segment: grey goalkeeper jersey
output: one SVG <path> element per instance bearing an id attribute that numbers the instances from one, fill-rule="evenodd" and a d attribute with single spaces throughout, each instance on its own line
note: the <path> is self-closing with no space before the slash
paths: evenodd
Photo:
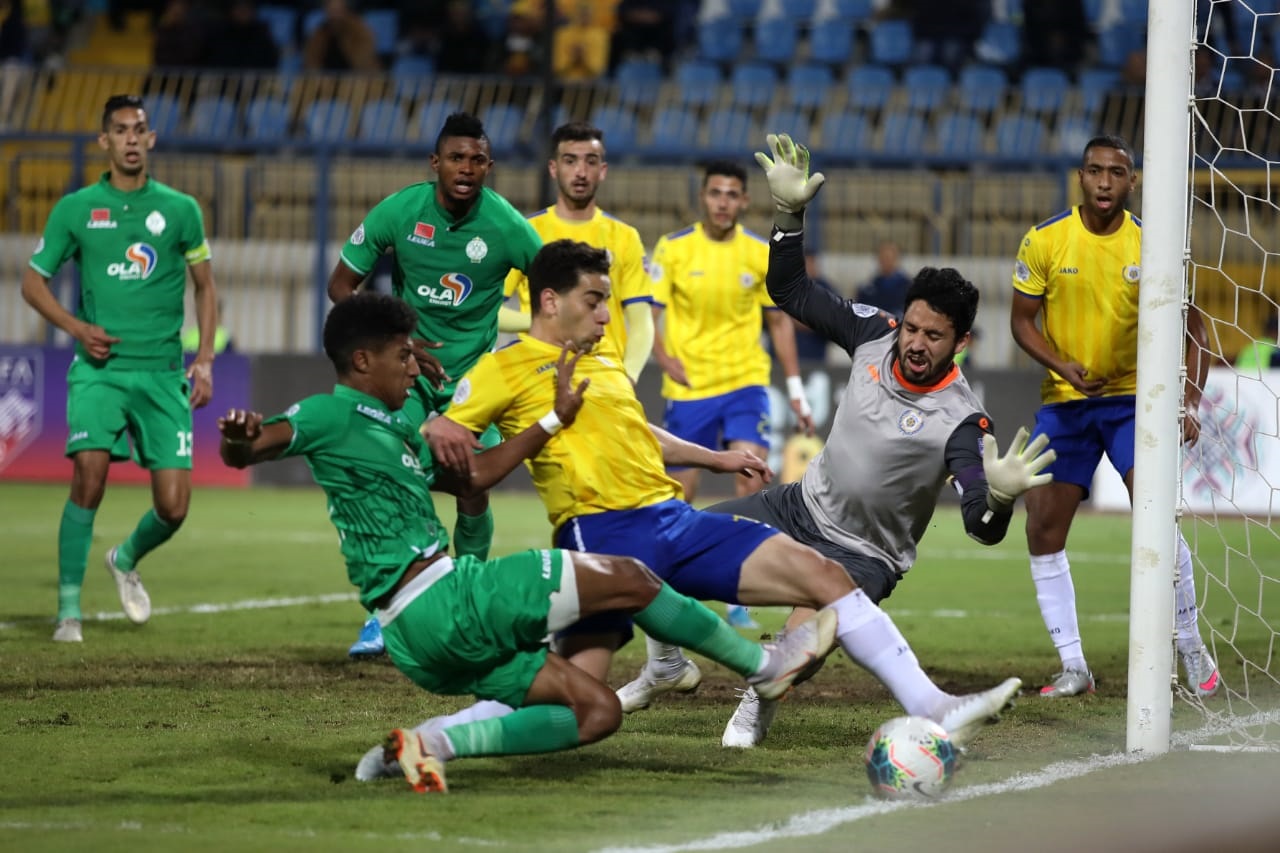
<path id="1" fill-rule="evenodd" d="M 1007 530 L 1012 511 L 992 512 L 986 506 L 987 487 L 982 465 L 982 437 L 994 427 L 957 366 L 933 386 L 921 387 L 904 382 L 895 366 L 896 321 L 874 307 L 850 302 L 811 284 L 804 270 L 802 235 L 773 232 L 766 282 L 771 298 L 787 313 L 846 350 L 852 358 L 852 370 L 824 448 L 809 464 L 801 484 L 806 507 L 824 538 L 845 548 L 879 558 L 901 573 L 911 568 L 943 487 L 951 477 L 961 491 L 965 528 L 972 537 L 987 545 L 1000 541 Z"/>

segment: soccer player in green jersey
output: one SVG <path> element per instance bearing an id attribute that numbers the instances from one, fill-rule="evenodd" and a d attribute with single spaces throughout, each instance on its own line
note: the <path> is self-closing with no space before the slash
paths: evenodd
<path id="1" fill-rule="evenodd" d="M 187 515 L 191 490 L 192 412 L 211 400 L 217 297 L 200 207 L 194 199 L 147 176 L 147 156 L 157 140 L 140 97 L 116 94 L 106 101 L 98 143 L 108 156 L 109 168 L 97 183 L 63 197 L 53 208 L 22 281 L 22 296 L 43 318 L 76 339 L 76 354 L 68 372 L 66 453 L 74 462 L 70 497 L 63 510 L 58 536 L 58 613 L 54 641 L 82 642 L 81 595 L 95 516 L 105 490 L 110 461 L 130 458 L 129 439 L 140 463 L 151 472 L 153 504 L 124 542 L 106 552 L 106 566 L 115 580 L 125 615 L 136 624 L 147 622 L 151 603 L 137 572 L 136 563 L 174 534 Z M 74 316 L 58 302 L 48 283 L 64 263 L 74 258 L 80 271 L 80 304 Z M 194 283 L 199 342 L 192 364 L 184 372 L 181 339 L 187 269 Z"/>
<path id="2" fill-rule="evenodd" d="M 403 412 L 416 426 L 448 407 L 456 381 L 496 344 L 500 314 L 504 331 L 528 329 L 528 317 L 503 307 L 505 278 L 512 269 L 524 271 L 543 241 L 514 206 L 483 184 L 493 162 L 482 122 L 467 113 L 450 114 L 438 136 L 430 162 L 438 180 L 412 184 L 378 202 L 350 236 L 331 275 L 327 292 L 336 303 L 353 295 L 381 255 L 390 250 L 394 257 L 393 292 L 414 307 L 417 317 L 415 351 L 423 371 Z M 459 500 L 453 541 L 459 554 L 487 558 L 494 530 L 487 492 Z M 350 653 L 354 656 L 379 654 L 384 650 L 376 620 L 370 619 Z M 482 436 L 482 444 L 491 445 L 500 439 L 492 429 Z M 428 354 L 425 341 L 439 345 Z"/>
<path id="3" fill-rule="evenodd" d="M 832 646 L 835 620 L 815 618 L 796 640 L 762 646 L 746 641 L 705 606 L 672 590 L 636 559 L 562 550 L 532 550 L 492 560 L 448 555 L 448 537 L 434 510 L 429 488 L 467 495 L 492 486 L 576 418 L 589 382 L 573 383 L 578 357 L 562 349 L 554 373 L 543 374 L 555 385 L 554 403 L 544 416 L 509 440 L 475 456 L 470 477 L 458 477 L 437 466 L 414 420 L 403 417 L 420 372 L 410 338 L 416 324 L 413 309 L 395 297 L 365 292 L 335 305 L 324 326 L 324 347 L 338 374 L 334 392 L 308 397 L 274 418 L 234 408 L 219 420 L 222 459 L 237 467 L 289 456 L 303 456 L 328 499 L 330 519 L 338 531 L 350 581 L 359 588 L 361 604 L 379 616 L 391 661 L 416 684 L 438 694 L 468 694 L 508 706 L 503 714 L 437 729 L 394 729 L 387 742 L 387 760 L 395 760 L 415 791 L 445 792 L 444 762 L 454 757 L 538 753 L 572 748 L 604 738 L 620 727 L 622 707 L 609 687 L 548 650 L 546 636 L 582 618 L 608 611 L 627 611 L 646 632 L 693 647 L 747 678 L 758 692 L 780 697 L 797 673 Z"/>

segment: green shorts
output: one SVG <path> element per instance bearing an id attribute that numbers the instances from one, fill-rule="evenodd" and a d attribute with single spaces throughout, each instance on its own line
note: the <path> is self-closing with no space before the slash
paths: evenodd
<path id="1" fill-rule="evenodd" d="M 435 388 L 425 379 L 419 378 L 410 393 L 402 409 L 403 416 L 411 423 L 420 426 L 428 419 L 429 414 L 444 414 L 450 405 L 457 382 L 449 383 L 440 389 Z M 496 426 L 490 424 L 478 437 L 485 449 L 499 445 L 502 440 L 501 435 Z"/>
<path id="2" fill-rule="evenodd" d="M 130 459 L 130 437 L 138 464 L 147 469 L 192 469 L 193 425 L 188 382 L 183 371 L 114 370 L 95 367 L 80 359 L 72 360 L 67 376 L 67 412 L 68 438 L 65 452 L 68 457 L 84 450 L 108 450 L 113 461 Z"/>
<path id="3" fill-rule="evenodd" d="M 451 572 L 443 559 L 412 580 L 380 615 L 387 652 L 395 665 L 416 684 L 433 693 L 451 695 L 469 694 L 520 708 L 536 675 L 546 662 L 548 634 L 578 618 L 576 581 L 571 563 L 560 550 L 532 550 L 486 561 L 465 556 L 453 558 Z M 447 571 L 414 597 L 415 586 L 438 568 Z M 569 565 L 568 586 L 562 591 L 562 569 Z"/>

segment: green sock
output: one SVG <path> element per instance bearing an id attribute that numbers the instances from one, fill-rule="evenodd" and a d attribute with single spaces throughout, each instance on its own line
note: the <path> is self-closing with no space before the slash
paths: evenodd
<path id="1" fill-rule="evenodd" d="M 556 705 L 534 705 L 518 709 L 508 715 L 448 727 L 443 732 L 453 747 L 455 757 L 528 754 L 550 752 L 573 748 L 579 744 L 577 719 L 568 707 Z"/>
<path id="2" fill-rule="evenodd" d="M 693 650 L 726 666 L 744 677 L 758 672 L 763 662 L 763 651 L 759 645 L 745 640 L 719 616 L 699 602 L 680 594 L 664 583 L 655 599 L 644 609 L 634 615 L 635 623 L 654 639 Z"/>
<path id="3" fill-rule="evenodd" d="M 117 568 L 123 571 L 133 570 L 138 562 L 147 554 L 171 538 L 177 529 L 160 519 L 152 508 L 144 515 L 128 538 L 118 547 L 115 560 Z"/>
<path id="4" fill-rule="evenodd" d="M 492 510 L 487 507 L 481 515 L 473 516 L 458 512 L 453 535 L 454 553 L 458 556 L 471 556 L 481 560 L 487 560 L 492 542 L 494 530 L 494 522 Z"/>
<path id="5" fill-rule="evenodd" d="M 68 500 L 63 509 L 58 535 L 58 619 L 81 618 L 80 597 L 92 536 L 93 526 L 96 510 L 83 508 Z"/>

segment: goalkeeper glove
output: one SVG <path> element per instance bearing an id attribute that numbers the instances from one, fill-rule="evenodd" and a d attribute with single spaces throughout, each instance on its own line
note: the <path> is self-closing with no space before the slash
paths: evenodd
<path id="1" fill-rule="evenodd" d="M 1052 481 L 1052 473 L 1038 473 L 1056 459 L 1056 451 L 1047 448 L 1050 439 L 1042 433 L 1028 444 L 1028 432 L 1025 427 L 1019 427 L 1005 456 L 1000 456 L 995 436 L 988 434 L 984 435 L 983 466 L 988 485 L 987 505 L 994 511 L 1007 510 L 1018 496 L 1035 486 L 1044 485 Z"/>
<path id="2" fill-rule="evenodd" d="M 809 174 L 810 153 L 804 146 L 793 142 L 787 134 L 776 135 L 770 134 L 765 138 L 773 155 L 772 161 L 765 153 L 756 152 L 755 157 L 766 173 L 766 178 L 777 210 L 792 214 L 799 213 L 814 197 L 825 181 L 825 177 L 820 173 Z"/>

